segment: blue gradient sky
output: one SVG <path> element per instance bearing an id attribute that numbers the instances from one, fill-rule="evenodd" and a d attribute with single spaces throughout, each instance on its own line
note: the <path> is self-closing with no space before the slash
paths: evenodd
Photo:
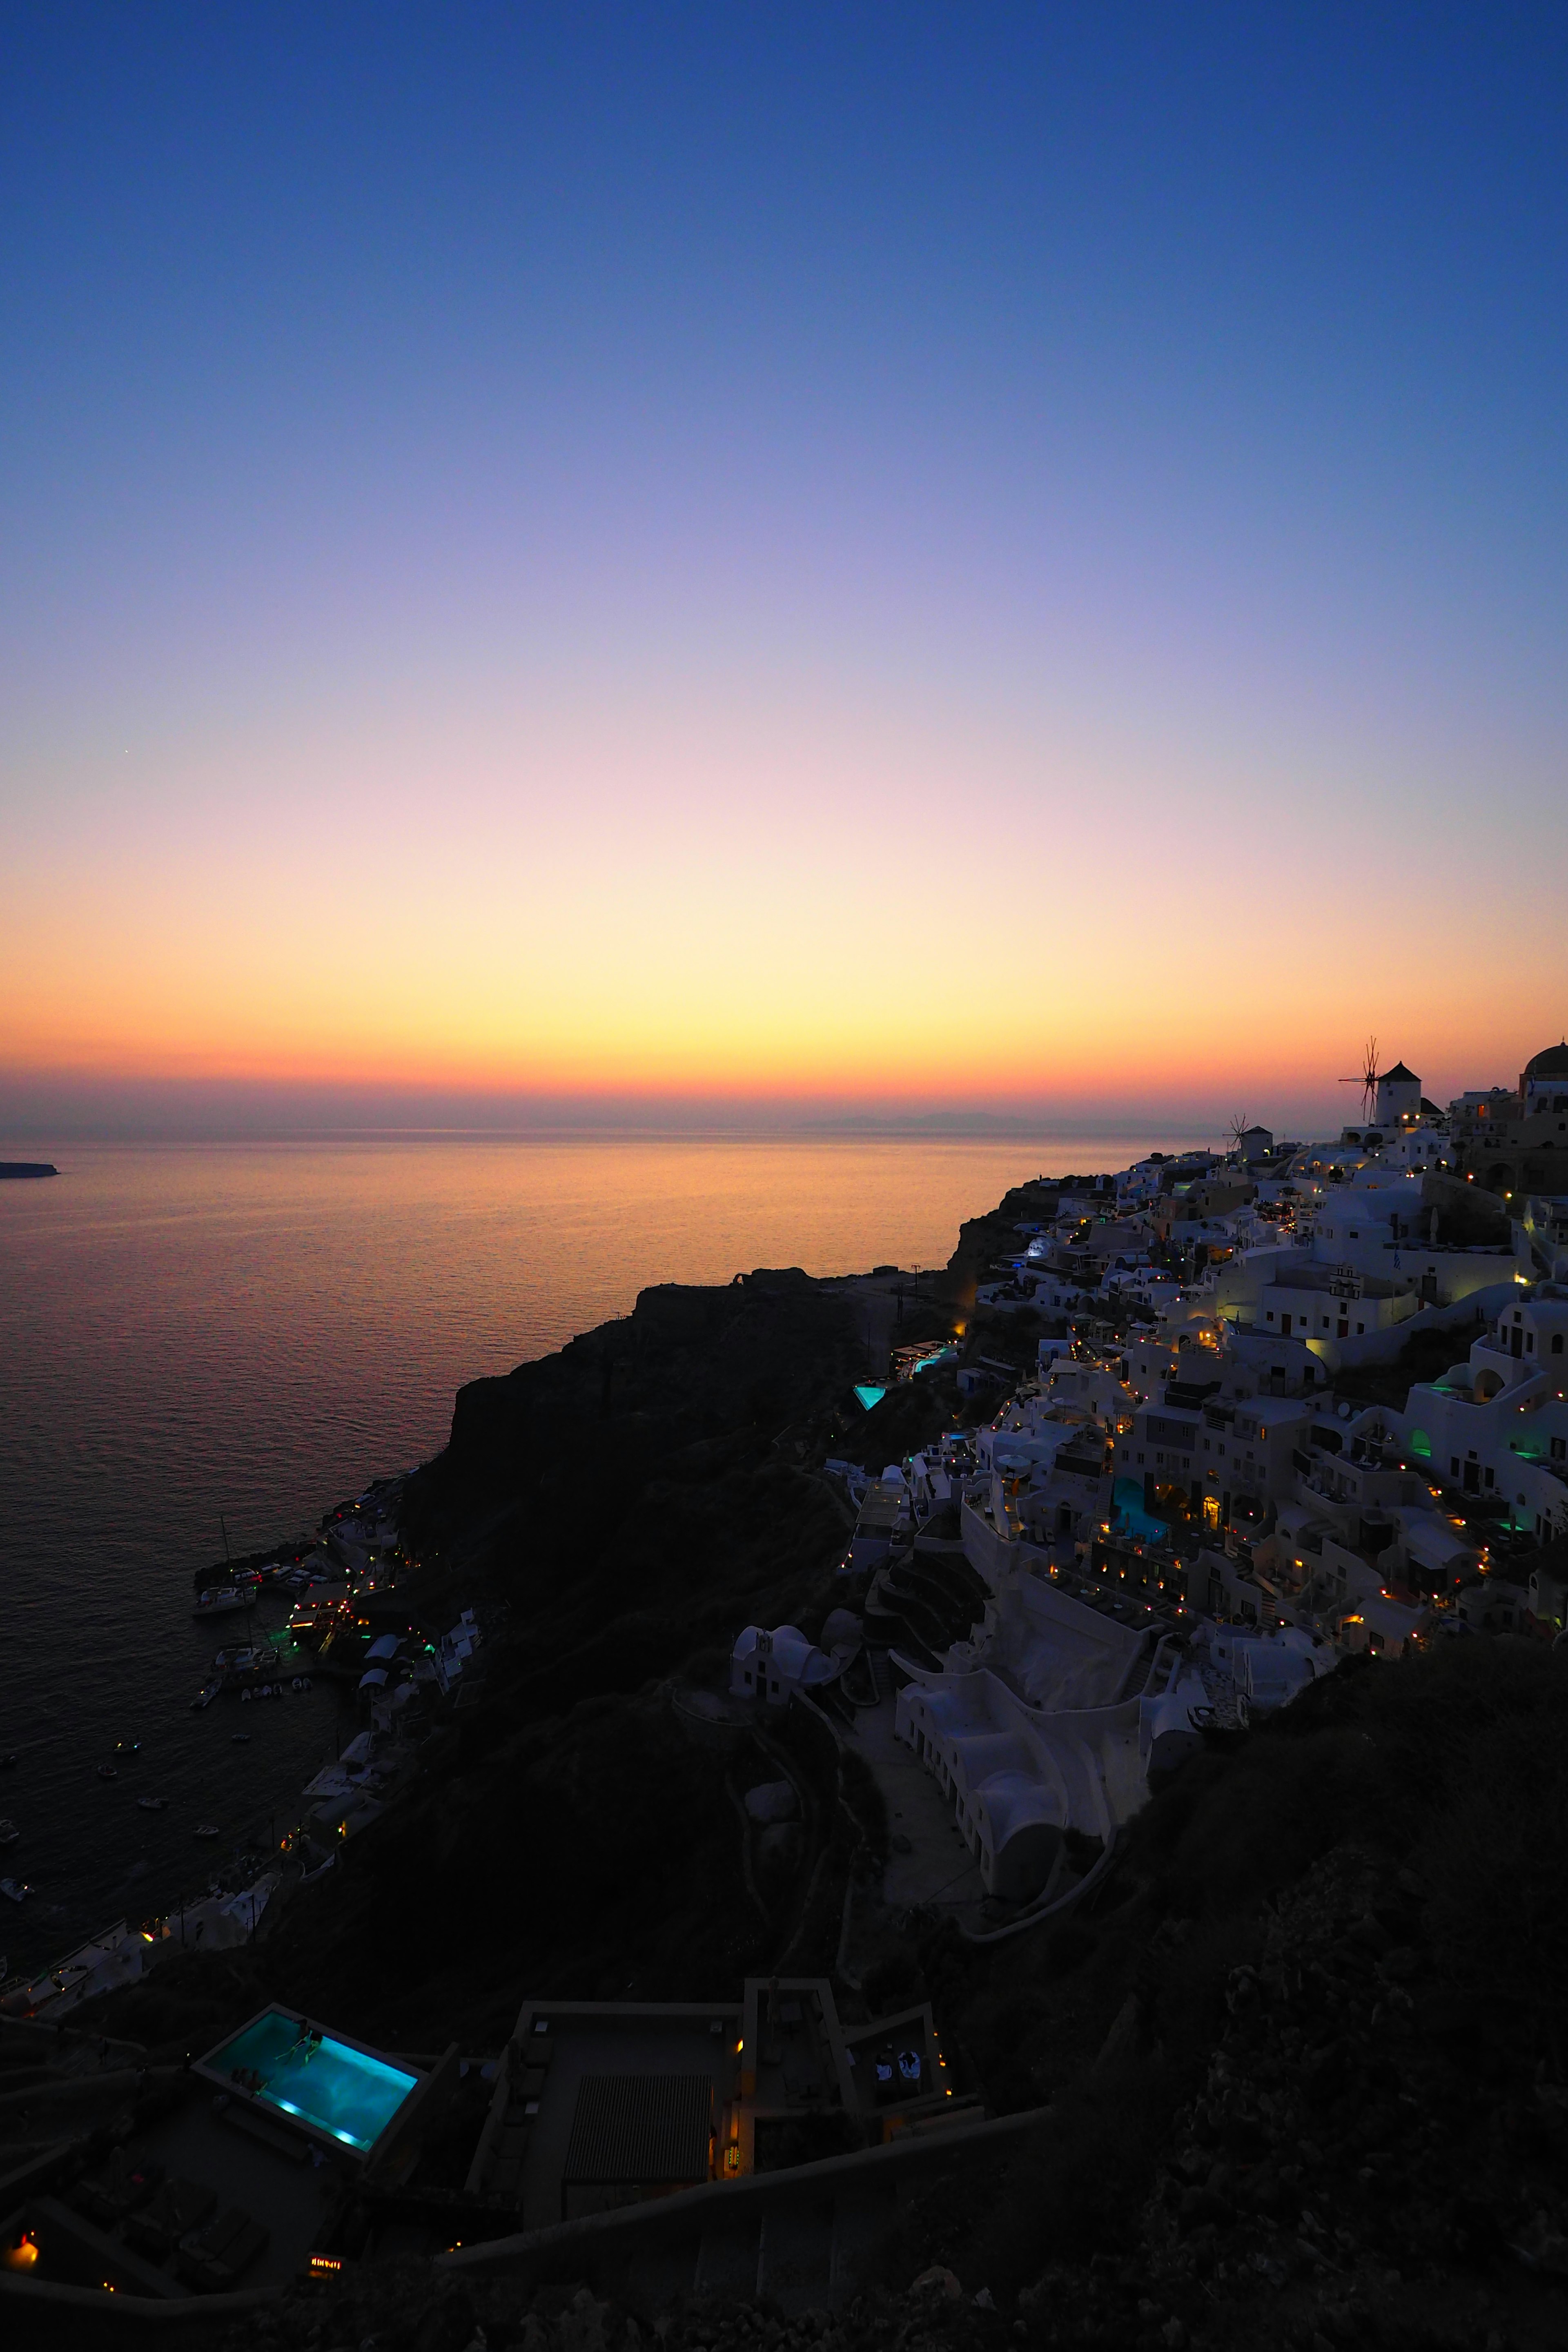
<path id="1" fill-rule="evenodd" d="M 234 1099 L 720 1106 L 983 1104 L 1068 1115 L 1199 1107 L 1334 1115 L 1369 1028 L 1439 1090 L 1509 1079 L 1568 1014 L 1564 344 L 1568 18 L 1560 8 L 51 7 L 0 9 L 0 1124 L 203 1087 Z"/>

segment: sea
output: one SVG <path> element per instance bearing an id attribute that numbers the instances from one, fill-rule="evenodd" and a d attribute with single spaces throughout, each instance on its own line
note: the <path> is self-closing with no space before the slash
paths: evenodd
<path id="1" fill-rule="evenodd" d="M 633 1305 L 642 1286 L 669 1280 L 712 1284 L 757 1266 L 799 1265 L 816 1275 L 944 1265 L 963 1218 L 984 1212 L 1024 1177 L 1124 1166 L 1163 1138 L 652 1137 L 647 1134 L 512 1138 L 431 1135 L 236 1143 L 3 1144 L 0 1156 L 55 1160 L 58 1179 L 0 1182 L 0 1811 L 21 1833 L 0 1855 L 0 1871 L 34 1889 L 23 1905 L 0 1900 L 0 1974 L 34 1971 L 117 1919 L 157 1916 L 300 1818 L 303 1784 L 359 1729 L 353 1692 L 327 1683 L 259 1706 L 227 1694 L 202 1713 L 190 1710 L 218 1643 L 242 1637 L 244 1619 L 193 1622 L 194 1571 L 312 1529 L 330 1507 L 440 1449 L 459 1385 L 537 1357 Z M 282 1620 L 281 1600 L 265 1600 L 258 1628 Z M 219 1828 L 218 1842 L 195 1841 L 198 1821 Z"/>

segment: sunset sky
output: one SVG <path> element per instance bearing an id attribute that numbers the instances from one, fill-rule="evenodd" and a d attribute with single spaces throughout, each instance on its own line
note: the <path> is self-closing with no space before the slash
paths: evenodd
<path id="1" fill-rule="evenodd" d="M 1512 1079 L 1568 1018 L 1568 16 L 1560 6 L 799 5 L 48 5 L 0 10 L 0 1130 L 205 1104 L 250 1117 L 803 1117 L 848 1109 L 1340 1117 L 1369 1030 L 1438 1093 Z"/>

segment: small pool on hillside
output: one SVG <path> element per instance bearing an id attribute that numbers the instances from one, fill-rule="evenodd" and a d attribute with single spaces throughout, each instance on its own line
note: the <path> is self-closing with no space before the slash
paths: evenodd
<path id="1" fill-rule="evenodd" d="M 258 2101 L 362 2153 L 371 2149 L 420 2078 L 299 2018 L 275 2010 L 265 2012 L 203 2062 L 205 2071 L 249 2092 Z"/>
<path id="2" fill-rule="evenodd" d="M 1117 1477 L 1113 1484 L 1113 1523 L 1117 1533 L 1147 1541 L 1160 1541 L 1170 1534 L 1169 1524 L 1149 1513 L 1144 1507 L 1143 1481 L 1131 1477 Z"/>

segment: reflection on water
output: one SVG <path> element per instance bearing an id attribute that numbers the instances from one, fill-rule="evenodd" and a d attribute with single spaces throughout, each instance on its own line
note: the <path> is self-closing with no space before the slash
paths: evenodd
<path id="1" fill-rule="evenodd" d="M 5 1867 L 39 1890 L 25 1908 L 0 1904 L 0 1946 L 14 1966 L 37 1964 L 123 1909 L 142 1916 L 201 1882 L 205 1850 L 191 1843 L 197 1820 L 217 1822 L 227 1840 L 292 1819 L 299 1790 L 353 1723 L 331 1686 L 269 1706 L 187 1711 L 218 1634 L 191 1622 L 192 1570 L 221 1555 L 220 1512 L 237 1552 L 307 1528 L 329 1504 L 441 1445 L 458 1384 L 541 1353 L 632 1303 L 652 1281 L 726 1281 L 739 1268 L 797 1264 L 815 1273 L 945 1262 L 963 1218 L 994 1204 L 1008 1184 L 1036 1172 L 1125 1164 L 1143 1145 L 1132 1142 L 595 1138 L 540 1140 L 423 1139 L 324 1144 L 26 1147 L 61 1166 L 58 1181 L 0 1184 L 0 1748 L 20 1753 L 0 1775 L 0 1811 L 24 1832 Z M 119 1740 L 142 1742 L 110 1781 L 97 1776 Z M 146 1793 L 169 1798 L 162 1813 L 136 1807 Z"/>

